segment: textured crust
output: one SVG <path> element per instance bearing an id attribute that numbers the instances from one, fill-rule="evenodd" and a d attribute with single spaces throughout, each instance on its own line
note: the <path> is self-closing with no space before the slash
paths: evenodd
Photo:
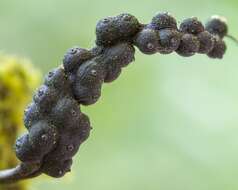
<path id="1" fill-rule="evenodd" d="M 55 69 L 48 73 L 42 86 L 38 89 L 33 97 L 33 102 L 26 108 L 24 116 L 24 123 L 29 133 L 17 139 L 15 148 L 17 157 L 24 163 L 41 163 L 40 171 L 53 177 L 61 177 L 67 172 L 69 172 L 72 164 L 72 158 L 77 152 L 80 146 L 89 136 L 91 128 L 89 118 L 81 112 L 80 105 L 90 105 L 96 103 L 99 99 L 101 95 L 101 90 L 103 82 L 111 82 L 118 78 L 123 68 L 134 60 L 135 49 L 133 45 L 137 46 L 142 53 L 149 54 L 159 53 L 166 54 L 176 51 L 179 55 L 186 56 L 190 56 L 196 53 L 206 53 L 209 57 L 216 58 L 221 58 L 225 52 L 226 48 L 225 44 L 221 37 L 224 36 L 224 32 L 217 37 L 217 28 L 212 28 L 214 24 L 208 24 L 207 27 L 212 33 L 205 31 L 203 26 L 197 19 L 191 18 L 184 21 L 178 30 L 175 18 L 168 13 L 160 13 L 155 16 L 150 23 L 146 25 L 140 24 L 136 18 L 129 14 L 125 13 L 114 17 L 110 17 L 100 20 L 96 27 L 96 42 L 97 46 L 89 50 L 77 47 L 72 48 L 67 51 L 63 59 L 63 66 Z"/>

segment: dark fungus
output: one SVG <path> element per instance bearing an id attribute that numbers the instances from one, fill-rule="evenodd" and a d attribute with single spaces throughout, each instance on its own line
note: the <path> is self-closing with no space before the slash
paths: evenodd
<path id="1" fill-rule="evenodd" d="M 80 111 L 80 105 L 88 105 L 96 103 L 100 97 L 103 82 L 111 82 L 118 78 L 123 68 L 134 60 L 135 46 L 143 53 L 148 54 L 160 53 L 161 54 L 167 54 L 175 52 L 182 56 L 191 56 L 197 53 L 207 54 L 210 58 L 222 58 L 226 49 L 226 45 L 222 38 L 227 34 L 227 25 L 220 17 L 214 17 L 204 26 L 195 17 L 183 20 L 178 30 L 176 20 L 170 13 L 158 13 L 149 24 L 142 24 L 132 15 L 124 13 L 117 16 L 109 17 L 103 19 L 98 22 L 96 26 L 96 46 L 90 50 L 88 50 L 78 47 L 74 47 L 68 50 L 63 59 L 63 66 L 57 68 L 49 72 L 45 79 L 44 83 L 36 92 L 33 98 L 33 102 L 26 108 L 24 116 L 24 122 L 27 129 L 28 133 L 17 139 L 15 146 L 16 155 L 24 164 L 28 165 L 32 163 L 40 163 L 39 171 L 44 173 L 53 177 L 61 177 L 67 172 L 69 172 L 72 164 L 72 158 L 77 152 L 81 144 L 87 139 L 92 128 L 88 117 Z"/>

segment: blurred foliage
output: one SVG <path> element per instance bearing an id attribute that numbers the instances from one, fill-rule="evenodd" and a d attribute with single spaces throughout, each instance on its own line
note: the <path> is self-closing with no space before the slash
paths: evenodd
<path id="1" fill-rule="evenodd" d="M 23 112 L 24 108 L 29 101 L 31 97 L 33 91 L 39 83 L 40 79 L 40 72 L 34 69 L 29 61 L 15 56 L 11 56 L 3 54 L 0 54 L 0 169 L 12 168 L 16 166 L 18 162 L 14 153 L 13 147 L 15 143 L 16 138 L 23 129 Z M 4 186 L 0 185 L 0 190 L 21 190 L 25 189 L 25 183 L 19 183 L 19 184 L 8 186 Z"/>
<path id="2" fill-rule="evenodd" d="M 179 57 L 175 54 L 146 56 L 137 51 L 135 62 L 123 70 L 122 74 L 118 80 L 109 85 L 105 84 L 102 93 L 102 97 L 96 105 L 82 108 L 89 116 L 93 126 L 93 130 L 91 136 L 82 146 L 74 161 L 72 172 L 61 179 L 46 178 L 42 177 L 34 179 L 30 190 L 49 190 L 53 189 L 62 190 L 68 189 L 73 190 L 133 190 L 223 190 L 238 189 L 237 177 L 238 173 L 238 126 L 238 90 L 237 45 L 226 38 L 228 49 L 223 60 L 212 60 L 203 55 L 198 55 L 188 58 Z M 97 20 L 110 15 L 116 15 L 123 12 L 128 12 L 134 15 L 142 22 L 147 23 L 157 11 L 169 11 L 180 21 L 185 18 L 196 16 L 204 22 L 212 15 L 217 14 L 227 17 L 230 34 L 238 36 L 238 0 L 232 0 L 106 0 L 43 0 L 39 1 L 25 0 L 0 0 L 0 49 L 29 57 L 44 73 L 59 65 L 63 56 L 67 49 L 75 45 L 88 48 L 93 46 L 95 38 L 95 27 Z"/>

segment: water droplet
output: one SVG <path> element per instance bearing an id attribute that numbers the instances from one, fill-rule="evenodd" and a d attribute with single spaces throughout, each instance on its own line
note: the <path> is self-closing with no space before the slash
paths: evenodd
<path id="1" fill-rule="evenodd" d="M 59 170 L 59 175 L 62 175 L 63 174 L 62 170 Z"/>

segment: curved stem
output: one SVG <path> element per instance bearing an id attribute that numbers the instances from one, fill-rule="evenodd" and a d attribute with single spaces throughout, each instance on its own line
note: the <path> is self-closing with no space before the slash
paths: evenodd
<path id="1" fill-rule="evenodd" d="M 227 37 L 233 41 L 238 45 L 238 39 L 231 35 L 226 35 Z"/>
<path id="2" fill-rule="evenodd" d="M 14 168 L 0 171 L 0 184 L 11 183 L 17 182 L 18 181 L 35 177 L 41 175 L 40 168 L 40 164 L 38 163 L 22 163 L 20 164 Z"/>

